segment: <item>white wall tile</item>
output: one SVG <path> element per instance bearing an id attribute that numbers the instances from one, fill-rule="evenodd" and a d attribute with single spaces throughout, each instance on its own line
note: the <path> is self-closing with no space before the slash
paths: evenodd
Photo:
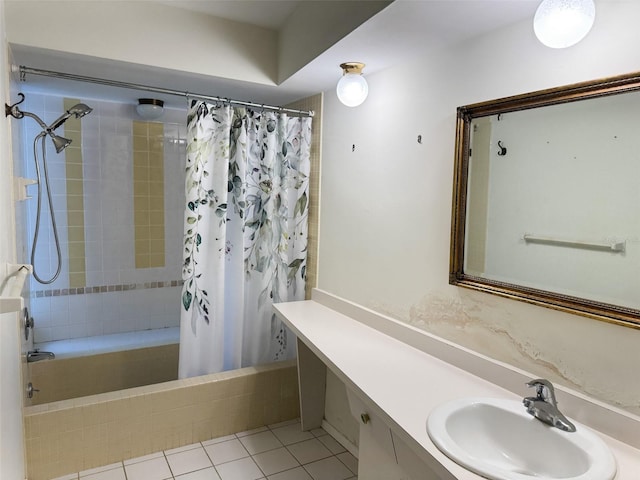
<path id="1" fill-rule="evenodd" d="M 136 269 L 134 255 L 132 160 L 132 119 L 137 119 L 133 105 L 89 99 L 80 99 L 95 110 L 82 120 L 82 139 L 84 186 L 86 277 L 88 286 L 115 285 L 176 280 L 180 278 L 182 230 L 185 146 L 168 142 L 165 154 L 166 268 Z M 66 333 L 75 337 L 81 332 L 91 335 L 179 325 L 180 287 L 151 290 L 148 294 L 144 290 L 78 295 L 69 306 L 63 307 L 63 297 L 37 297 L 31 299 L 32 309 L 39 316 L 42 333 L 35 336 L 43 339 L 61 338 Z M 63 256 L 63 272 L 55 282 L 47 286 L 31 281 L 30 290 L 68 289 L 66 190 L 66 167 L 64 154 L 57 154 L 49 141 L 45 144 Z M 58 117 L 63 109 L 63 98 L 44 94 L 28 93 L 25 108 L 49 122 Z M 49 278 L 55 269 L 53 238 L 50 225 L 44 221 L 41 229 L 36 261 L 39 275 Z M 170 140 L 186 137 L 186 110 L 167 109 L 164 117 L 166 137 Z M 35 179 L 32 140 L 40 131 L 39 126 L 30 123 L 23 128 L 25 174 Z M 23 241 L 25 254 L 29 253 L 35 217 L 36 203 L 34 199 L 22 204 L 26 214 L 21 223 L 26 230 Z M 36 187 L 30 187 L 29 194 L 35 195 Z M 43 220 L 49 219 L 46 211 Z"/>

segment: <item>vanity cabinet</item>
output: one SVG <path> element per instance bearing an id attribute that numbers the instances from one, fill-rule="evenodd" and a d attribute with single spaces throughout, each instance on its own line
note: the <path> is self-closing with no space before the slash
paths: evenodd
<path id="1" fill-rule="evenodd" d="M 371 401 L 362 399 L 346 384 L 347 397 L 351 414 L 359 424 L 358 477 L 369 480 L 448 480 L 456 478 L 450 475 L 435 471 L 417 455 L 398 434 L 394 432 L 389 423 L 383 419 L 384 413 Z M 303 431 L 321 427 L 324 414 L 325 403 L 326 371 L 328 364 L 335 375 L 342 376 L 336 366 L 330 361 L 321 359 L 301 340 L 297 339 L 299 386 L 300 390 L 301 420 Z"/>
<path id="2" fill-rule="evenodd" d="M 438 476 L 430 470 L 428 466 L 415 455 L 408 446 L 375 412 L 375 408 L 359 398 L 351 391 L 347 389 L 347 395 L 352 416 L 359 421 L 359 467 L 358 474 L 359 478 L 374 480 L 439 480 Z"/>
<path id="3" fill-rule="evenodd" d="M 358 474 L 359 478 L 364 478 L 374 480 L 413 480 L 403 469 L 398 461 L 391 429 L 377 416 L 369 413 L 362 413 L 367 418 L 360 424 L 359 435 L 359 459 Z"/>
<path id="4" fill-rule="evenodd" d="M 535 376 L 498 362 L 321 291 L 313 290 L 316 300 L 275 304 L 274 312 L 297 336 L 301 420 L 303 431 L 322 427 L 324 418 L 327 369 L 346 386 L 350 414 L 359 422 L 359 479 L 368 480 L 484 480 L 481 476 L 454 462 L 436 447 L 427 434 L 426 423 L 431 412 L 441 405 L 456 399 L 473 397 L 515 400 L 519 402 L 528 392 L 525 384 Z M 618 468 L 615 480 L 637 480 L 640 469 L 640 418 L 620 411 L 563 387 L 557 387 L 556 392 L 566 414 L 584 425 L 596 430 L 616 457 Z"/>

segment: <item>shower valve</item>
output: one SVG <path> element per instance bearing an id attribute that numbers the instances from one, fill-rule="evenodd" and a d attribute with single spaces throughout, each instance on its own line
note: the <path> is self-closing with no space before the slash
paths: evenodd
<path id="1" fill-rule="evenodd" d="M 34 388 L 32 383 L 30 381 L 27 385 L 27 397 L 32 400 L 34 393 L 41 391 L 38 389 Z"/>
<path id="2" fill-rule="evenodd" d="M 25 340 L 29 340 L 29 335 L 30 329 L 34 328 L 35 325 L 33 317 L 30 316 L 27 306 L 23 310 L 24 332 L 25 336 Z"/>

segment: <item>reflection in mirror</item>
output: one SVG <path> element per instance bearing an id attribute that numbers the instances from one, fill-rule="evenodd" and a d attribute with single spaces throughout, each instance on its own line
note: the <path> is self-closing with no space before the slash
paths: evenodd
<path id="1" fill-rule="evenodd" d="M 597 81 L 459 108 L 451 262 L 451 283 L 478 289 L 631 326 L 640 326 L 640 191 L 637 185 L 640 174 L 640 150 L 636 144 L 640 127 L 640 93 L 635 75 Z"/>

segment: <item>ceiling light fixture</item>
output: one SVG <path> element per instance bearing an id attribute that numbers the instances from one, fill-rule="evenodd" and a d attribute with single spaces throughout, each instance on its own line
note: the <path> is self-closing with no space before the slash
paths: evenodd
<path id="1" fill-rule="evenodd" d="M 340 64 L 344 74 L 338 82 L 336 90 L 339 99 L 345 106 L 354 107 L 362 104 L 367 97 L 368 93 L 368 85 L 365 79 L 362 75 L 362 70 L 366 64 L 355 62 L 348 62 Z"/>
<path id="2" fill-rule="evenodd" d="M 565 48 L 574 45 L 580 41 L 588 34 L 592 27 L 595 19 L 595 5 L 593 0 L 543 0 L 537 9 L 534 19 L 534 31 L 540 42 L 551 48 Z"/>
<path id="3" fill-rule="evenodd" d="M 162 100 L 146 98 L 138 99 L 138 105 L 136 106 L 136 110 L 139 116 L 147 120 L 151 120 L 159 118 L 163 113 L 164 107 L 164 103 Z"/>

